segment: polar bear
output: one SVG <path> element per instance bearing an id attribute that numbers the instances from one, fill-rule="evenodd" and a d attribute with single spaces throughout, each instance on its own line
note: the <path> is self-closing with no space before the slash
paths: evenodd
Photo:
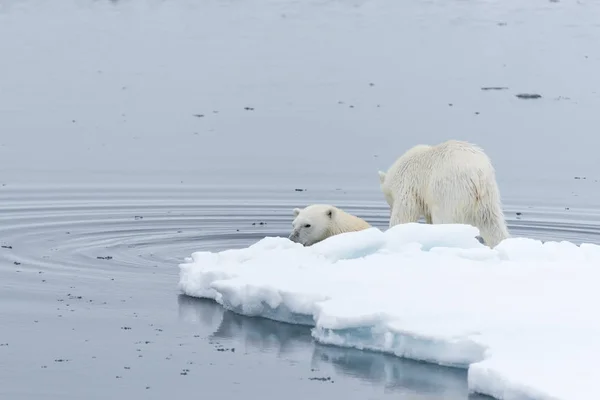
<path id="1" fill-rule="evenodd" d="M 509 236 L 502 209 L 501 199 L 495 176 L 495 171 L 491 161 L 481 148 L 465 141 L 451 140 L 433 146 L 420 144 L 410 149 L 397 159 L 387 172 L 379 171 L 380 188 L 391 210 L 389 228 L 401 223 L 416 222 L 422 214 L 428 224 L 458 223 L 467 224 L 477 227 L 486 245 L 492 248 Z"/>
<path id="2" fill-rule="evenodd" d="M 334 206 L 326 204 L 312 204 L 303 209 L 297 208 L 293 209 L 294 218 L 292 225 L 293 229 L 288 238 L 292 241 L 306 246 L 310 246 L 332 236 L 347 232 L 359 231 L 370 228 L 372 226 L 364 220 L 348 213 Z"/>

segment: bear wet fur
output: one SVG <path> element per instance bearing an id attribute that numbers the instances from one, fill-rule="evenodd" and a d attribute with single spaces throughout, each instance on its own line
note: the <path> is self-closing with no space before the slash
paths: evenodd
<path id="1" fill-rule="evenodd" d="M 364 220 L 348 213 L 332 205 L 324 204 L 312 204 L 303 209 L 297 208 L 293 209 L 294 218 L 292 225 L 293 229 L 289 237 L 290 240 L 305 246 L 310 246 L 328 238 L 342 233 L 358 231 L 370 228 L 372 226 Z"/>
<path id="2" fill-rule="evenodd" d="M 450 140 L 437 145 L 420 145 L 414 146 L 397 159 L 387 172 L 379 171 L 380 187 L 390 208 L 389 228 L 403 223 L 416 222 L 423 215 L 428 224 L 444 224 L 453 223 L 468 224 L 478 228 L 485 244 L 492 248 L 509 236 L 502 208 L 500 193 L 496 180 L 494 168 L 489 158 L 480 147 L 464 141 Z"/>

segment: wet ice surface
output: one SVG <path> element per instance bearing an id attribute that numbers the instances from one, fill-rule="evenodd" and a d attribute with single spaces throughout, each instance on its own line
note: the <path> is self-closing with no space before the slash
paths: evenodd
<path id="1" fill-rule="evenodd" d="M 471 140 L 483 147 L 495 163 L 511 234 L 545 239 L 600 243 L 598 136 L 600 61 L 595 49 L 600 35 L 597 5 L 590 2 L 523 2 L 390 1 L 308 2 L 272 1 L 224 2 L 82 1 L 45 2 L 31 0 L 0 3 L 0 150 L 0 345 L 0 394 L 8 398 L 125 398 L 131 395 L 159 398 L 200 392 L 224 398 L 241 394 L 271 398 L 311 397 L 377 398 L 405 393 L 407 398 L 466 399 L 466 373 L 357 351 L 327 348 L 312 343 L 309 331 L 231 315 L 208 303 L 181 300 L 176 289 L 178 263 L 193 251 L 246 247 L 263 237 L 287 234 L 291 221 L 291 208 L 314 202 L 330 202 L 385 228 L 388 212 L 378 188 L 377 169 L 386 169 L 407 146 L 453 138 Z M 521 93 L 542 95 L 537 99 L 518 99 Z M 330 376 L 334 383 L 309 378 Z M 237 351 L 217 351 L 218 344 Z"/>

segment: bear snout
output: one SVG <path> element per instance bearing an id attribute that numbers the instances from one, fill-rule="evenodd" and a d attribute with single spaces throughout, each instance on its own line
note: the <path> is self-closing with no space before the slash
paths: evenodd
<path id="1" fill-rule="evenodd" d="M 298 232 L 293 232 L 289 235 L 288 239 L 292 241 L 293 242 L 298 242 Z"/>

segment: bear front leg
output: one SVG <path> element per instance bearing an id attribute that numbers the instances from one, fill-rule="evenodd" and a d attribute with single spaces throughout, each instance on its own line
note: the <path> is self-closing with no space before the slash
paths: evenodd
<path id="1" fill-rule="evenodd" d="M 432 218 L 431 214 L 427 213 L 425 213 L 425 220 L 426 224 L 432 224 L 433 222 L 432 223 Z"/>
<path id="2" fill-rule="evenodd" d="M 420 213 L 417 207 L 413 206 L 409 204 L 403 204 L 399 205 L 396 203 L 392 209 L 391 213 L 390 218 L 389 228 L 399 224 L 409 223 L 413 222 L 417 222 L 421 214 Z"/>

